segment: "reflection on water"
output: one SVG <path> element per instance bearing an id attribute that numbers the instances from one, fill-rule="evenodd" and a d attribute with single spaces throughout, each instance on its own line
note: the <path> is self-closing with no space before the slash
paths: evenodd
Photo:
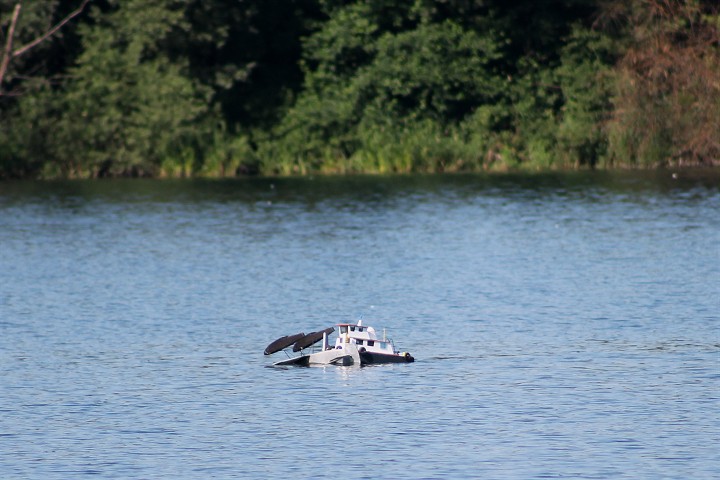
<path id="1" fill-rule="evenodd" d="M 719 392 L 720 177 L 715 173 L 691 171 L 672 178 L 669 172 L 424 177 L 370 177 L 220 181 L 140 181 L 0 183 L 0 475 L 4 478 L 74 478 L 85 475 L 121 478 L 273 477 L 368 478 L 543 478 L 714 478 L 720 469 L 717 445 Z M 362 367 L 265 368 L 274 359 L 262 356 L 263 347 L 281 335 L 314 330 L 361 317 L 377 328 L 386 327 L 400 349 L 412 352 L 417 363 Z"/>

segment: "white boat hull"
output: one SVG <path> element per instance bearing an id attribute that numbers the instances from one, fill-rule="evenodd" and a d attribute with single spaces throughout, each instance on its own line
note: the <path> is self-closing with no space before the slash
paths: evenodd
<path id="1" fill-rule="evenodd" d="M 299 365 L 303 366 L 314 365 L 341 365 L 345 366 L 354 365 L 361 366 L 361 361 L 360 354 L 355 344 L 347 344 L 341 349 L 331 349 L 280 361 L 273 364 L 276 366 Z"/>
<path id="2" fill-rule="evenodd" d="M 318 365 L 335 364 L 347 364 L 347 360 L 342 360 L 348 358 L 351 360 L 349 364 L 360 365 L 361 363 L 360 354 L 355 344 L 347 344 L 341 349 L 332 349 L 314 353 L 309 355 L 310 359 L 309 363 Z"/>

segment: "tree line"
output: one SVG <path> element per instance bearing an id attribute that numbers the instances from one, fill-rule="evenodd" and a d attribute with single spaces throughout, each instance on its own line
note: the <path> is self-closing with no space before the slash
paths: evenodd
<path id="1" fill-rule="evenodd" d="M 720 165 L 720 11 L 712 0 L 311 0 L 48 0 L 40 1 L 0 0 L 0 178 L 93 178 L 111 176 L 188 176 L 285 175 L 320 173 L 479 171 L 483 170 Z"/>

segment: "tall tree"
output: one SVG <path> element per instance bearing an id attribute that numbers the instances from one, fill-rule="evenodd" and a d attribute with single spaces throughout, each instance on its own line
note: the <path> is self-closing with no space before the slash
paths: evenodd
<path id="1" fill-rule="evenodd" d="M 18 82 L 14 77 L 22 72 L 22 67 L 32 66 L 32 61 L 15 68 L 21 57 L 28 57 L 30 53 L 36 50 L 59 32 L 68 23 L 83 13 L 84 9 L 90 0 L 82 0 L 75 9 L 53 25 L 49 24 L 53 17 L 62 10 L 58 7 L 58 0 L 51 0 L 47 2 L 30 2 L 29 7 L 24 7 L 24 2 L 16 2 L 5 24 L 4 35 L 0 36 L 3 44 L 0 54 L 0 96 L 18 94 L 18 92 L 12 90 L 6 91 L 5 84 L 17 87 Z M 0 11 L 4 11 L 8 2 L 4 0 L 0 2 Z M 28 17 L 26 21 L 20 22 L 21 16 Z"/>
<path id="2" fill-rule="evenodd" d="M 193 150 L 204 133 L 203 126 L 208 110 L 209 89 L 201 86 L 190 78 L 187 58 L 172 55 L 176 35 L 181 37 L 187 28 L 182 1 L 166 0 L 149 3 L 140 0 L 112 3 L 112 10 L 105 12 L 96 9 L 92 16 L 93 22 L 81 29 L 83 50 L 60 93 L 46 92 L 47 116 L 58 118 L 53 125 L 54 135 L 49 137 L 48 153 L 64 175 L 98 176 L 122 174 L 154 175 L 160 173 L 162 162 L 168 159 L 194 155 Z M 36 128 L 32 135 L 42 134 L 42 128 Z"/>
<path id="3" fill-rule="evenodd" d="M 187 56 L 192 76 L 213 89 L 213 102 L 220 106 L 224 118 L 230 127 L 253 128 L 267 128 L 276 121 L 301 88 L 303 76 L 299 63 L 301 56 L 301 38 L 311 32 L 314 26 L 322 17 L 315 0 L 247 0 L 240 2 L 233 0 L 188 0 L 185 15 L 188 27 L 186 39 L 187 45 L 179 53 Z"/>

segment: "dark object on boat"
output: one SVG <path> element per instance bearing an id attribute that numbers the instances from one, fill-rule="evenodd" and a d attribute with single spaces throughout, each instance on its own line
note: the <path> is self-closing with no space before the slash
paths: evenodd
<path id="1" fill-rule="evenodd" d="M 264 351 L 264 355 L 269 355 L 277 352 L 284 349 L 293 344 L 305 336 L 304 332 L 293 335 L 285 336 L 278 339 L 269 344 Z"/>
<path id="2" fill-rule="evenodd" d="M 293 347 L 293 352 L 298 352 L 302 350 L 311 346 L 321 340 L 325 334 L 329 335 L 335 331 L 334 327 L 330 327 L 323 330 L 311 333 L 296 341 Z"/>
<path id="3" fill-rule="evenodd" d="M 386 364 L 387 363 L 411 363 L 415 361 L 414 357 L 410 354 L 406 352 L 402 354 L 388 354 L 371 352 L 362 348 L 359 353 L 361 361 L 361 365 Z"/>
<path id="4" fill-rule="evenodd" d="M 305 366 L 305 367 L 309 366 L 309 362 L 310 356 L 308 355 L 303 355 L 291 358 L 274 363 L 273 366 Z"/>
<path id="5" fill-rule="evenodd" d="M 352 356 L 353 355 L 345 355 L 343 356 L 334 358 L 334 359 L 330 361 L 330 364 L 334 365 L 345 366 L 349 366 L 354 364 L 354 360 Z"/>

